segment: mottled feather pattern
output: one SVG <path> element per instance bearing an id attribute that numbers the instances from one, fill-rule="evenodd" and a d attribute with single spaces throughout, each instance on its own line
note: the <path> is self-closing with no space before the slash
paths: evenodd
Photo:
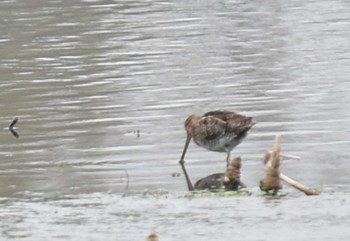
<path id="1" fill-rule="evenodd" d="M 254 124 L 251 118 L 240 115 L 234 112 L 222 111 L 211 111 L 200 117 L 200 116 L 191 115 L 185 122 L 185 127 L 189 134 L 193 137 L 196 144 L 212 151 L 225 152 L 232 149 L 240 143 L 246 135 L 248 131 Z"/>
<path id="2" fill-rule="evenodd" d="M 194 134 L 200 139 L 204 139 L 209 140 L 215 139 L 225 134 L 225 128 L 227 124 L 226 122 L 222 121 L 221 120 L 214 117 L 208 116 L 210 117 L 202 117 L 196 126 Z"/>
<path id="3" fill-rule="evenodd" d="M 204 116 L 210 117 L 211 116 L 223 121 L 226 123 L 226 131 L 229 132 L 234 133 L 237 135 L 244 135 L 254 124 L 251 117 L 246 117 L 242 115 L 238 114 L 234 112 L 224 111 L 210 111 L 212 112 L 207 112 Z"/>

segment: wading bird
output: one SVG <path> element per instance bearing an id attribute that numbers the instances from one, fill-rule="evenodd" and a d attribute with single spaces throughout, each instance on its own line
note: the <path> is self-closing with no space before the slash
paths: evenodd
<path id="1" fill-rule="evenodd" d="M 222 110 L 208 112 L 202 116 L 191 115 L 187 118 L 184 124 L 187 133 L 187 137 L 181 158 L 179 162 L 185 175 L 189 191 L 194 190 L 193 186 L 186 171 L 184 163 L 184 158 L 189 144 L 192 138 L 197 145 L 209 150 L 217 152 L 226 152 L 227 156 L 226 161 L 229 166 L 230 153 L 234 147 L 236 147 L 246 136 L 249 130 L 255 123 L 253 122 L 251 117 L 247 117 L 236 113 Z"/>

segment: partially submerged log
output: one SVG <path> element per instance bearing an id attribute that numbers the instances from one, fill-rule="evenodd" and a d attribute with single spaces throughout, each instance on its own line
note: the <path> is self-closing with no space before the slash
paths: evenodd
<path id="1" fill-rule="evenodd" d="M 265 155 L 264 160 L 264 164 L 266 175 L 264 179 L 260 181 L 260 189 L 268 192 L 273 190 L 273 194 L 276 194 L 278 190 L 282 188 L 281 183 L 280 185 L 280 180 L 282 180 L 298 190 L 303 192 L 307 195 L 318 195 L 320 191 L 313 190 L 306 187 L 300 183 L 294 180 L 283 174 L 279 172 L 280 161 L 281 139 L 279 135 L 278 135 L 272 151 L 268 151 Z"/>
<path id="2" fill-rule="evenodd" d="M 236 157 L 230 164 L 227 168 L 225 172 L 226 173 L 218 173 L 212 174 L 197 181 L 194 186 L 196 190 L 209 190 L 213 191 L 223 189 L 227 191 L 235 191 L 241 188 L 245 187 L 245 186 L 240 180 L 241 159 L 240 157 Z"/>

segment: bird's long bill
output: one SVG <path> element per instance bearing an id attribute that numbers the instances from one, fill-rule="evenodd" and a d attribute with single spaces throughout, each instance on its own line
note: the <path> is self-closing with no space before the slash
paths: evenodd
<path id="1" fill-rule="evenodd" d="M 184 160 L 185 155 L 188 147 L 191 140 L 191 136 L 188 134 L 187 133 L 187 137 L 183 152 L 181 158 L 179 162 L 182 168 L 183 172 L 185 176 L 188 187 L 189 192 L 194 190 L 194 188 L 192 184 L 188 174 L 185 167 Z"/>
<path id="2" fill-rule="evenodd" d="M 188 134 L 187 133 L 187 137 L 183 151 L 180 161 L 181 164 L 184 160 L 185 155 L 187 151 L 187 149 L 191 140 L 191 136 Z"/>

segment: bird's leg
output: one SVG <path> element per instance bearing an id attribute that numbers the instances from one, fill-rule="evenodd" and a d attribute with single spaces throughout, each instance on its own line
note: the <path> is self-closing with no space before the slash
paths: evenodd
<path id="1" fill-rule="evenodd" d="M 246 188 L 246 185 L 240 181 L 239 182 L 239 187 L 242 188 Z"/>
<path id="2" fill-rule="evenodd" d="M 226 161 L 227 163 L 227 167 L 229 167 L 230 163 L 230 150 L 228 149 L 226 149 L 227 155 Z"/>
<path id="3" fill-rule="evenodd" d="M 188 174 L 185 167 L 184 162 L 185 161 L 181 162 L 180 163 L 185 176 L 187 182 L 188 188 L 189 191 L 193 191 L 194 189 L 193 185 L 192 184 Z"/>
<path id="4" fill-rule="evenodd" d="M 183 152 L 180 160 L 179 163 L 181 166 L 187 182 L 188 188 L 189 191 L 193 191 L 194 189 L 193 185 L 192 184 L 188 174 L 186 170 L 185 165 L 184 158 L 189 144 L 191 140 L 191 136 L 189 135 L 187 135 L 187 137 Z"/>

